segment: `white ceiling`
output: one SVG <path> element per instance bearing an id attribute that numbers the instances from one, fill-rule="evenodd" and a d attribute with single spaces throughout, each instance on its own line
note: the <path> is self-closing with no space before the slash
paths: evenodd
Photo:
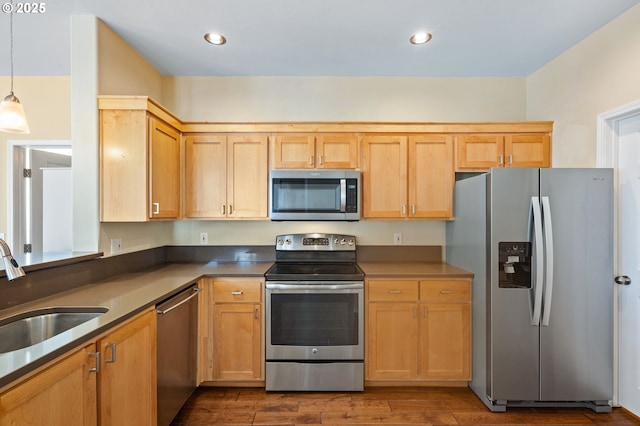
<path id="1" fill-rule="evenodd" d="M 70 71 L 70 15 L 93 15 L 100 18 L 139 52 L 164 75 L 239 76 L 498 76 L 521 77 L 527 76 L 640 1 L 635 0 L 172 0 L 45 0 L 46 11 L 41 14 L 14 14 L 14 75 L 68 75 Z M 0 15 L 0 75 L 9 75 L 9 14 Z M 432 42 L 416 47 L 408 42 L 409 36 L 418 29 L 433 32 Z M 227 37 L 228 43 L 223 46 L 208 45 L 203 39 L 204 32 L 218 31 Z"/>

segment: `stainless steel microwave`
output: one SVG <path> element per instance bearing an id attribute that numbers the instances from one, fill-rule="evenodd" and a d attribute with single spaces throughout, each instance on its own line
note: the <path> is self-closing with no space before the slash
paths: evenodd
<path id="1" fill-rule="evenodd" d="M 318 221 L 358 221 L 360 217 L 360 196 L 361 192 L 360 177 L 360 172 L 352 170 L 271 170 L 269 184 L 269 213 L 271 220 L 280 221 L 305 221 L 309 220 Z"/>

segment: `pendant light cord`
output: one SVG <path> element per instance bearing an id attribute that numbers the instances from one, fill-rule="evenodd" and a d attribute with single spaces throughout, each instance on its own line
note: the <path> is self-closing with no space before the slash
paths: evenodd
<path id="1" fill-rule="evenodd" d="M 11 10 L 9 14 L 10 16 L 10 27 L 9 25 L 10 31 L 10 77 L 11 75 L 10 82 L 10 94 L 13 95 L 13 77 L 14 73 L 13 54 L 13 13 L 14 15 L 13 6 L 13 0 L 11 0 Z"/>

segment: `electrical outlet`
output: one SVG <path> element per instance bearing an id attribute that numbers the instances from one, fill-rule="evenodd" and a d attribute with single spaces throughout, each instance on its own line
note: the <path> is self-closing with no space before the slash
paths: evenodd
<path id="1" fill-rule="evenodd" d="M 394 236 L 394 244 L 397 245 L 401 245 L 402 243 L 402 233 L 395 233 Z"/>
<path id="2" fill-rule="evenodd" d="M 204 232 L 200 233 L 200 244 L 208 244 L 208 233 Z"/>
<path id="3" fill-rule="evenodd" d="M 110 240 L 111 246 L 111 254 L 116 254 L 122 251 L 122 239 L 112 239 Z"/>

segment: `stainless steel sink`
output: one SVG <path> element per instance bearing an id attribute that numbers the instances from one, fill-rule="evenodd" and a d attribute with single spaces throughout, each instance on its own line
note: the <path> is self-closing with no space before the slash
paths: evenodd
<path id="1" fill-rule="evenodd" d="M 99 316 L 107 312 L 108 308 L 100 307 L 52 307 L 26 312 L 4 319 L 0 321 L 0 353 L 5 353 L 32 346 Z"/>

